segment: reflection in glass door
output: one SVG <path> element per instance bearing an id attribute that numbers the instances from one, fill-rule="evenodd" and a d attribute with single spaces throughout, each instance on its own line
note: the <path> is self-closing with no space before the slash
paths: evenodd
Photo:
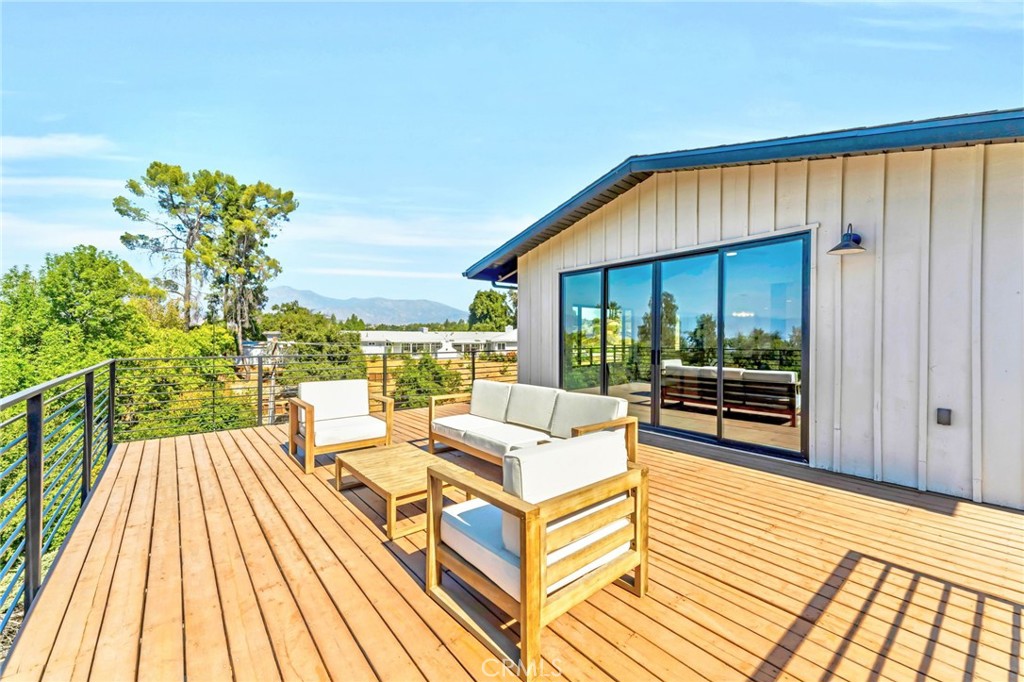
<path id="1" fill-rule="evenodd" d="M 605 339 L 607 394 L 626 399 L 629 404 L 628 413 L 644 424 L 651 424 L 652 393 L 651 354 L 654 333 L 651 308 L 653 277 L 653 264 L 644 264 L 608 270 Z"/>
<path id="2" fill-rule="evenodd" d="M 562 387 L 569 390 L 599 393 L 601 389 L 601 334 L 602 274 L 600 270 L 566 275 L 562 281 Z"/>
<path id="3" fill-rule="evenodd" d="M 718 431 L 717 407 L 718 403 L 717 358 L 718 316 L 718 253 L 708 253 L 665 261 L 660 264 L 661 295 L 660 328 L 660 403 L 658 425 L 717 437 Z"/>
<path id="4" fill-rule="evenodd" d="M 723 439 L 801 452 L 801 393 L 804 316 L 804 241 L 790 240 L 726 251 L 723 266 L 723 310 L 722 379 Z"/>
<path id="5" fill-rule="evenodd" d="M 791 457 L 806 458 L 806 432 L 802 413 L 809 276 L 809 235 L 717 248 L 703 252 L 611 268 L 564 274 L 562 280 L 562 384 L 565 389 L 602 393 L 627 399 L 630 413 L 645 425 Z"/>

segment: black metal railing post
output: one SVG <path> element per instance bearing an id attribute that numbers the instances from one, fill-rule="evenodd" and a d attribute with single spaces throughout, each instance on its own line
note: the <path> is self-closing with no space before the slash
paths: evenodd
<path id="1" fill-rule="evenodd" d="M 83 432 L 84 438 L 82 456 L 82 468 L 81 497 L 83 506 L 88 497 L 91 487 L 91 475 L 93 455 L 93 434 L 95 421 L 94 412 L 95 403 L 94 372 L 89 372 L 85 375 L 84 382 L 85 395 Z"/>
<path id="2" fill-rule="evenodd" d="M 107 455 L 112 451 L 114 444 L 115 401 L 116 377 L 116 367 L 117 361 L 113 359 L 108 366 L 108 372 L 107 415 L 106 414 L 107 426 L 106 440 L 107 442 Z"/>
<path id="3" fill-rule="evenodd" d="M 257 425 L 262 426 L 264 422 L 263 395 L 263 358 L 260 354 L 257 358 Z"/>
<path id="4" fill-rule="evenodd" d="M 476 361 L 477 349 L 471 349 L 471 384 L 476 378 Z"/>
<path id="5" fill-rule="evenodd" d="M 41 579 L 43 460 L 43 413 L 44 405 L 42 392 L 26 399 L 27 453 L 26 524 L 25 575 L 25 607 L 27 611 L 39 590 Z"/>
<path id="6" fill-rule="evenodd" d="M 385 347 L 382 357 L 382 395 L 387 397 L 388 369 L 388 358 L 389 350 Z"/>

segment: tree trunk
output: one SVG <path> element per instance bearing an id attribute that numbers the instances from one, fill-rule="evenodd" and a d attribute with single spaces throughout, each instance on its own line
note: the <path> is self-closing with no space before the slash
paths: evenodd
<path id="1" fill-rule="evenodd" d="M 188 330 L 191 328 L 192 318 L 192 279 L 191 264 L 186 254 L 184 269 L 184 301 L 183 305 L 185 324 L 185 329 Z"/>

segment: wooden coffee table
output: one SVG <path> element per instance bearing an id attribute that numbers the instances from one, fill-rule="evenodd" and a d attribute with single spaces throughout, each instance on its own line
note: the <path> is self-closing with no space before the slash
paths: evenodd
<path id="1" fill-rule="evenodd" d="M 454 466 L 442 459 L 426 452 L 408 443 L 359 451 L 338 453 L 335 462 L 335 486 L 339 491 L 361 485 L 365 485 L 384 499 L 386 504 L 386 534 L 389 539 L 393 540 L 425 529 L 425 520 L 397 530 L 396 525 L 397 507 L 427 498 L 427 468 L 431 466 Z M 351 474 L 357 480 L 343 483 L 345 473 Z"/>

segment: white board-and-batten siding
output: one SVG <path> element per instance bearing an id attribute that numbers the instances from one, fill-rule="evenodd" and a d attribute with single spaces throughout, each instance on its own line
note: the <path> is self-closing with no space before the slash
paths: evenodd
<path id="1" fill-rule="evenodd" d="M 1024 508 L 1024 143 L 1005 143 L 801 161 L 658 173 L 519 258 L 519 375 L 522 382 L 551 386 L 559 382 L 559 273 L 589 267 L 803 229 L 812 231 L 810 401 L 806 406 L 811 466 L 1016 508 Z M 826 255 L 848 223 L 864 238 L 866 254 L 842 257 Z M 939 407 L 953 410 L 951 426 L 937 425 L 934 411 Z"/>

